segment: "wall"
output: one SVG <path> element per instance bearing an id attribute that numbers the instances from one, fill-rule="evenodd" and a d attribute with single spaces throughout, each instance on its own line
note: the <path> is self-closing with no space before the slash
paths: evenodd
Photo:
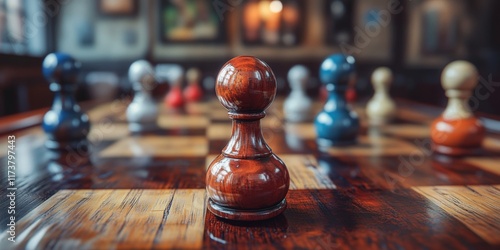
<path id="1" fill-rule="evenodd" d="M 104 16 L 98 12 L 97 1 L 79 0 L 73 0 L 64 5 L 62 8 L 56 24 L 57 50 L 72 54 L 76 58 L 82 61 L 101 60 L 123 60 L 127 61 L 145 57 L 147 52 L 149 40 L 148 19 L 148 11 L 149 1 L 137 1 L 139 4 L 138 12 L 136 17 L 108 17 Z M 86 29 L 90 34 L 94 33 L 94 38 L 93 45 L 83 46 L 79 45 L 79 39 Z M 127 34 L 135 35 L 136 41 L 132 45 L 125 42 Z"/>

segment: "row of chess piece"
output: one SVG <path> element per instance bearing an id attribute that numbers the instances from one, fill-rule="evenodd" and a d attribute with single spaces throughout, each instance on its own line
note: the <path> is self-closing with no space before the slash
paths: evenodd
<path id="1" fill-rule="evenodd" d="M 318 146 L 325 148 L 355 144 L 359 133 L 359 118 L 355 111 L 348 105 L 349 91 L 355 83 L 355 59 L 351 56 L 336 54 L 330 56 L 324 60 L 320 67 L 319 77 L 328 92 L 328 98 L 322 111 L 318 114 L 312 114 L 312 100 L 304 93 L 304 87 L 310 72 L 302 65 L 295 66 L 289 71 L 288 78 L 292 91 L 284 103 L 284 114 L 287 121 L 296 122 L 304 122 L 312 119 L 311 115 L 314 115 Z M 468 104 L 468 100 L 477 83 L 478 73 L 474 65 L 466 61 L 454 61 L 446 66 L 442 72 L 441 83 L 449 99 L 448 104 L 442 115 L 431 124 L 431 136 L 434 151 L 441 154 L 458 156 L 477 153 L 485 135 L 485 128 L 473 114 Z M 397 116 L 397 106 L 390 96 L 389 91 L 393 78 L 391 70 L 386 67 L 379 67 L 372 73 L 371 80 L 375 93 L 367 104 L 366 113 L 369 124 L 373 126 L 384 126 L 394 121 Z"/>
<path id="2" fill-rule="evenodd" d="M 155 76 L 155 72 L 151 64 L 144 60 L 138 60 L 131 64 L 128 74 L 135 93 L 132 101 L 129 105 L 126 112 L 127 119 L 129 123 L 129 131 L 138 133 L 150 131 L 156 129 L 156 123 L 159 112 L 157 104 L 153 97 L 151 92 L 156 83 Z M 199 84 L 201 76 L 201 72 L 195 68 L 190 68 L 186 73 L 187 86 L 183 91 L 181 81 L 182 69 L 176 66 L 170 73 L 175 76 L 171 78 L 171 88 L 164 99 L 164 104 L 169 107 L 176 108 L 182 108 L 186 102 L 199 102 L 203 97 L 203 90 Z"/>
<path id="3" fill-rule="evenodd" d="M 219 101 L 228 111 L 229 118 L 233 120 L 233 128 L 231 137 L 219 156 L 212 161 L 206 172 L 206 186 L 209 211 L 219 217 L 235 220 L 261 220 L 275 217 L 286 209 L 287 203 L 285 198 L 290 185 L 290 175 L 283 161 L 274 154 L 263 138 L 261 131 L 260 121 L 265 115 L 265 111 L 274 100 L 277 88 L 276 79 L 271 69 L 265 62 L 250 56 L 239 56 L 228 61 L 221 69 L 217 77 L 215 91 Z M 477 83 L 478 75 L 476 68 L 470 63 L 463 61 L 457 61 L 447 65 L 442 74 L 442 84 L 449 99 L 449 103 L 443 114 L 432 124 L 431 135 L 436 152 L 454 155 L 466 153 L 479 147 L 486 131 L 473 115 L 467 102 L 472 90 Z M 53 106 L 44 117 L 43 127 L 48 136 L 47 148 L 56 149 L 64 147 L 78 146 L 76 143 L 86 138 L 90 125 L 89 119 L 80 109 L 72 97 L 76 77 L 80 64 L 68 55 L 60 53 L 47 55 L 43 63 L 43 72 L 55 94 Z M 328 97 L 323 109 L 314 119 L 319 147 L 339 146 L 356 143 L 360 125 L 358 116 L 345 101 L 345 90 L 355 83 L 355 58 L 341 54 L 333 54 L 325 59 L 320 67 L 319 77 L 328 92 Z M 140 119 L 149 109 L 143 110 L 139 101 L 146 98 L 151 105 L 151 121 L 156 121 L 157 110 L 156 105 L 147 95 L 147 83 L 152 81 L 152 68 L 143 61 L 130 66 L 130 76 L 137 92 L 127 111 L 129 122 L 136 123 L 139 129 L 146 123 Z M 387 91 L 391 76 L 387 69 L 381 69 L 374 72 L 373 79 L 377 92 L 368 105 L 375 124 L 388 123 L 395 113 L 395 106 L 388 96 Z M 300 120 L 301 116 L 308 113 L 296 107 L 305 106 L 301 101 L 294 101 L 298 88 L 292 86 L 292 92 L 285 105 L 288 119 Z M 296 68 L 290 73 L 292 85 L 301 85 L 305 81 L 295 75 L 303 75 L 304 69 Z"/>
<path id="4" fill-rule="evenodd" d="M 317 134 L 317 141 L 320 148 L 356 144 L 360 126 L 358 115 L 352 110 L 346 99 L 346 92 L 355 85 L 355 58 L 341 54 L 335 54 L 326 58 L 320 66 L 319 77 L 328 94 L 324 109 L 318 114 L 313 114 L 312 110 L 313 100 L 304 92 L 310 75 L 306 66 L 296 65 L 290 69 L 288 75 L 291 91 L 283 105 L 285 118 L 289 122 L 305 122 L 314 120 Z M 431 137 L 436 152 L 451 155 L 461 155 L 475 152 L 480 147 L 486 131 L 480 121 L 474 117 L 467 102 L 472 90 L 477 84 L 478 74 L 476 68 L 467 61 L 456 61 L 451 63 L 443 70 L 441 82 L 449 101 L 444 113 L 431 126 Z M 43 72 L 50 84 L 50 89 L 56 93 L 51 110 L 44 117 L 43 126 L 49 137 L 47 148 L 60 149 L 66 147 L 74 147 L 87 137 L 90 127 L 88 117 L 82 112 L 72 96 L 80 64 L 69 55 L 62 53 L 54 53 L 47 56 L 43 63 Z M 143 132 L 155 128 L 159 110 L 151 92 L 155 79 L 155 72 L 150 63 L 142 59 L 133 63 L 129 69 L 129 77 L 135 92 L 134 98 L 127 109 L 126 114 L 131 132 Z M 393 121 L 397 113 L 396 105 L 389 95 L 389 89 L 393 78 L 390 69 L 383 67 L 375 70 L 371 78 L 375 93 L 367 105 L 366 112 L 370 125 L 384 125 Z M 189 69 L 186 75 L 188 86 L 182 91 L 180 83 L 174 82 L 164 101 L 166 105 L 177 108 L 184 105 L 185 100 L 198 101 L 203 97 L 203 91 L 199 85 L 200 71 L 196 69 Z"/>
<path id="5" fill-rule="evenodd" d="M 316 114 L 313 113 L 313 101 L 311 97 L 307 95 L 306 91 L 307 85 L 310 80 L 310 71 L 303 65 L 295 65 L 288 71 L 288 80 L 291 91 L 288 97 L 286 98 L 283 106 L 284 116 L 287 122 L 295 123 L 308 122 L 313 120 Z M 375 92 L 374 96 L 370 100 L 367 105 L 366 112 L 370 125 L 379 126 L 387 124 L 394 120 L 397 114 L 396 104 L 389 94 L 389 90 L 392 83 L 393 77 L 392 71 L 387 67 L 379 67 L 372 73 L 371 80 Z M 356 81 L 351 81 L 345 91 L 345 98 L 348 104 L 354 102 L 357 96 L 354 86 L 350 86 Z M 329 95 L 325 85 L 320 89 L 320 100 L 324 101 Z"/>

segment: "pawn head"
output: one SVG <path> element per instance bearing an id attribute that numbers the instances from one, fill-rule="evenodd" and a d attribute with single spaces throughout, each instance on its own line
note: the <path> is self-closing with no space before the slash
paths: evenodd
<path id="1" fill-rule="evenodd" d="M 198 82 L 201 77 L 201 73 L 199 69 L 195 68 L 191 68 L 187 70 L 186 74 L 186 78 L 188 82 L 189 83 Z"/>
<path id="2" fill-rule="evenodd" d="M 305 66 L 301 65 L 295 65 L 289 70 L 288 75 L 288 81 L 290 84 L 291 89 L 301 89 L 305 88 L 310 74 L 309 71 Z"/>
<path id="3" fill-rule="evenodd" d="M 385 67 L 378 67 L 373 73 L 371 77 L 372 85 L 373 85 L 375 89 L 382 88 L 388 88 L 393 80 L 393 76 L 392 72 L 389 68 Z"/>
<path id="4" fill-rule="evenodd" d="M 329 56 L 321 63 L 319 74 L 321 82 L 325 85 L 329 85 L 332 84 L 337 87 L 347 87 L 350 81 L 353 77 L 355 73 L 355 61 L 354 57 L 338 53 Z"/>
<path id="5" fill-rule="evenodd" d="M 133 85 L 134 89 L 139 90 L 142 88 L 149 89 L 149 88 L 154 82 L 154 71 L 152 66 L 148 61 L 144 60 L 140 60 L 133 62 L 129 68 L 128 74 L 129 78 Z"/>
<path id="6" fill-rule="evenodd" d="M 478 78 L 478 74 L 477 70 L 475 66 L 469 62 L 462 60 L 452 62 L 445 67 L 442 73 L 441 77 L 441 81 L 442 87 L 446 90 L 472 90 L 476 86 Z"/>
<path id="7" fill-rule="evenodd" d="M 46 56 L 43 62 L 42 67 L 43 74 L 46 79 L 51 83 L 55 83 L 63 85 L 70 84 L 70 85 L 75 83 L 81 66 L 81 63 L 77 61 L 69 55 L 64 53 L 56 52 L 58 53 L 52 53 Z"/>
<path id="8" fill-rule="evenodd" d="M 216 93 L 221 104 L 228 110 L 235 113 L 261 113 L 268 107 L 275 98 L 277 85 L 274 74 L 270 67 L 264 62 L 257 58 L 250 56 L 239 56 L 232 59 L 225 64 L 220 71 L 217 77 L 216 84 Z"/>

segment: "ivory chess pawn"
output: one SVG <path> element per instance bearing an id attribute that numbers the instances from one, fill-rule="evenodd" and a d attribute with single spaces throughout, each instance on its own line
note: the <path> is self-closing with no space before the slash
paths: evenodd
<path id="1" fill-rule="evenodd" d="M 170 90 L 165 97 L 164 101 L 165 101 L 166 106 L 176 108 L 180 108 L 184 106 L 185 102 L 182 91 L 183 70 L 179 66 L 178 68 L 174 68 L 173 67 L 170 78 Z"/>
<path id="2" fill-rule="evenodd" d="M 354 81 L 355 75 L 355 60 L 352 56 L 348 56 L 341 54 L 333 54 L 324 60 L 320 67 L 319 73 L 321 82 L 325 85 L 328 92 L 328 98 L 322 111 L 316 116 L 315 125 L 318 145 L 322 148 L 341 145 L 348 145 L 356 143 L 360 125 L 356 112 L 352 110 L 345 100 L 345 92 L 351 81 Z"/>
<path id="3" fill-rule="evenodd" d="M 433 144 L 432 148 L 435 152 L 448 155 L 462 155 L 473 154 L 480 148 L 485 135 L 485 129 L 481 122 L 474 116 L 468 104 L 468 100 L 472 91 L 477 84 L 478 75 L 477 70 L 474 65 L 466 61 L 454 61 L 446 66 L 443 71 L 441 77 L 441 83 L 449 100 L 447 106 L 441 116 L 434 121 L 431 126 L 431 137 Z"/>
<path id="4" fill-rule="evenodd" d="M 303 122 L 312 119 L 311 108 L 312 110 L 312 101 L 307 95 L 305 91 L 306 87 L 308 83 L 309 75 L 309 70 L 305 66 L 301 65 L 296 65 L 289 70 L 288 75 L 288 80 L 291 88 L 291 92 L 284 102 L 283 106 L 285 119 L 290 122 Z"/>
<path id="5" fill-rule="evenodd" d="M 80 63 L 67 54 L 63 53 L 51 53 L 45 57 L 42 68 L 43 74 L 50 84 L 50 89 L 54 94 L 54 99 L 50 110 L 44 116 L 42 126 L 48 138 L 45 144 L 47 148 L 54 150 L 62 151 L 79 149 L 87 149 L 88 143 L 87 138 L 90 128 L 90 124 L 88 116 L 80 110 L 79 106 L 76 102 L 73 95 L 76 88 L 76 81 L 81 65 Z"/>
<path id="6" fill-rule="evenodd" d="M 220 102 L 228 111 L 229 116 L 232 120 L 232 136 L 220 155 L 209 166 L 206 176 L 206 188 L 209 199 L 208 208 L 215 215 L 223 218 L 235 220 L 263 220 L 279 215 L 286 207 L 285 197 L 289 187 L 290 180 L 288 171 L 283 161 L 274 154 L 266 143 L 261 132 L 260 121 L 265 115 L 265 111 L 275 98 L 277 85 L 275 77 L 270 67 L 264 62 L 254 57 L 246 56 L 240 56 L 232 59 L 225 64 L 219 72 L 216 83 L 216 94 Z"/>
<path id="7" fill-rule="evenodd" d="M 133 100 L 129 105 L 127 109 L 126 114 L 129 125 L 129 130 L 132 132 L 141 132 L 150 131 L 157 127 L 156 123 L 159 111 L 156 103 L 151 94 L 151 92 L 154 87 L 155 81 L 153 68 L 150 63 L 144 60 L 138 60 L 131 64 L 128 74 L 135 93 Z"/>
<path id="8" fill-rule="evenodd" d="M 186 76 L 187 84 L 188 84 L 183 93 L 186 100 L 186 101 L 191 102 L 196 102 L 201 100 L 203 96 L 203 91 L 200 85 L 201 76 L 201 72 L 197 69 L 195 68 L 191 68 L 187 71 Z"/>
<path id="9" fill-rule="evenodd" d="M 376 69 L 373 73 L 371 77 L 372 84 L 375 92 L 373 96 L 368 103 L 366 112 L 369 120 L 369 123 L 373 125 L 382 125 L 386 124 L 390 122 L 396 117 L 397 111 L 395 102 L 392 99 L 389 94 L 390 85 L 393 79 L 392 73 L 390 69 L 386 67 L 381 67 Z"/>

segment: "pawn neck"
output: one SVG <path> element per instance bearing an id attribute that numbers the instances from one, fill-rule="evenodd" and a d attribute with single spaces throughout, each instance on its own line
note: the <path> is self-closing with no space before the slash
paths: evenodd
<path id="1" fill-rule="evenodd" d="M 471 94 L 470 91 L 458 90 L 447 90 L 446 93 L 447 97 L 449 98 L 447 106 L 442 116 L 446 119 L 461 119 L 468 118 L 473 116 L 472 112 L 468 103 L 468 100 Z"/>
<path id="2" fill-rule="evenodd" d="M 329 91 L 328 99 L 327 100 L 325 104 L 324 109 L 325 111 L 329 112 L 341 109 L 347 109 L 347 103 L 344 96 L 345 94 L 345 90 L 341 91 L 337 90 L 338 91 Z"/>
<path id="3" fill-rule="evenodd" d="M 54 100 L 52 105 L 52 109 L 55 110 L 71 110 L 76 111 L 78 112 L 80 108 L 79 107 L 76 103 L 76 102 L 73 96 L 74 88 L 72 85 L 61 85 L 57 83 L 52 83 L 51 85 L 50 83 L 50 88 L 54 93 Z"/>
<path id="4" fill-rule="evenodd" d="M 379 87 L 381 88 L 376 88 L 375 90 L 374 97 L 377 98 L 389 98 L 389 93 L 388 89 L 384 87 Z"/>
<path id="5" fill-rule="evenodd" d="M 261 132 L 260 120 L 265 116 L 265 112 L 254 114 L 240 114 L 229 112 L 229 116 L 232 120 L 232 135 L 228 143 L 222 152 L 226 157 L 242 159 L 257 158 L 265 157 L 271 155 L 272 151 L 265 141 Z"/>

